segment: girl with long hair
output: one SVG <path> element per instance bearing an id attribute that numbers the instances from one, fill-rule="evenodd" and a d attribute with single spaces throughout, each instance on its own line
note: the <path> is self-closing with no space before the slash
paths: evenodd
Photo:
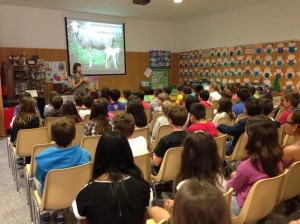
<path id="1" fill-rule="evenodd" d="M 97 135 L 101 135 L 105 133 L 106 131 L 113 130 L 113 124 L 112 119 L 108 117 L 108 100 L 105 98 L 101 98 L 93 102 L 91 109 L 90 119 L 89 122 L 85 124 L 84 129 L 84 135 L 89 136 Z"/>
<path id="2" fill-rule="evenodd" d="M 278 142 L 278 133 L 276 124 L 269 117 L 262 115 L 256 115 L 258 116 L 250 117 L 247 121 L 245 131 L 245 139 L 247 143 L 245 147 L 249 157 L 241 162 L 237 168 L 237 171 L 231 174 L 232 179 L 227 182 L 227 189 L 233 187 L 236 194 L 232 199 L 231 212 L 235 216 L 239 214 L 243 205 L 251 188 L 258 180 L 277 176 L 283 171 L 283 165 L 281 161 L 283 154 L 281 147 Z"/>
<path id="3" fill-rule="evenodd" d="M 61 111 L 61 115 L 62 117 L 66 117 L 71 119 L 75 122 L 73 123 L 77 123 L 84 122 L 78 113 L 76 106 L 73 101 L 66 101 L 62 106 Z"/>
<path id="4" fill-rule="evenodd" d="M 127 112 L 133 115 L 136 124 L 136 128 L 142 128 L 147 126 L 147 117 L 143 106 L 140 100 L 129 100 L 127 104 Z"/>
<path id="5" fill-rule="evenodd" d="M 88 184 L 80 191 L 72 205 L 75 216 L 84 223 L 94 224 L 101 223 L 111 224 L 122 223 L 144 223 L 144 217 L 149 201 L 151 193 L 150 186 L 143 178 L 140 170 L 135 164 L 130 146 L 126 137 L 123 133 L 116 131 L 108 131 L 103 134 L 98 143 L 96 151 L 93 169 L 92 181 Z"/>
<path id="6" fill-rule="evenodd" d="M 221 97 L 223 98 L 220 98 L 218 102 L 219 102 L 219 107 L 216 114 L 215 115 L 212 121 L 216 126 L 217 124 L 219 119 L 223 117 L 229 117 L 231 121 L 235 119 L 234 115 L 232 111 L 232 104 L 231 100 L 225 97 Z"/>

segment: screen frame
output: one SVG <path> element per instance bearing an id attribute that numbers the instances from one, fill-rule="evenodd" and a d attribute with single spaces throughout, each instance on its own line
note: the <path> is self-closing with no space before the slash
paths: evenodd
<path id="1" fill-rule="evenodd" d="M 70 45 L 68 35 L 69 34 L 68 29 L 68 20 L 72 20 L 84 22 L 92 22 L 106 24 L 111 25 L 109 24 L 116 25 L 120 25 L 122 26 L 123 38 L 123 46 L 122 46 L 124 50 L 122 52 L 124 64 L 122 69 L 119 70 L 122 72 L 114 72 L 117 70 L 111 69 L 95 69 L 97 72 L 90 74 L 91 73 L 86 74 L 85 72 L 86 70 L 84 65 L 82 65 L 82 72 L 84 76 L 126 76 L 126 46 L 125 27 L 125 23 L 123 22 L 110 21 L 104 20 L 105 21 L 99 20 L 89 19 L 77 17 L 72 17 L 66 16 L 64 17 L 65 23 L 65 31 L 67 50 L 68 65 L 69 76 L 72 76 L 73 72 L 73 68 L 72 70 L 73 64 L 77 61 L 72 61 L 70 58 Z M 79 62 L 77 62 L 81 64 L 83 63 Z M 106 72 L 109 71 L 111 72 Z"/>

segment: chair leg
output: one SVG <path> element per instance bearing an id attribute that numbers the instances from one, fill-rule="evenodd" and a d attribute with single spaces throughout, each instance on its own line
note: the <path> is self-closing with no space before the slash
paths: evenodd
<path id="1" fill-rule="evenodd" d="M 27 204 L 28 204 L 30 209 L 31 221 L 33 221 L 33 213 L 32 208 L 31 193 L 31 187 L 33 183 L 33 179 L 29 177 L 28 173 L 26 171 L 25 173 L 25 179 L 26 177 L 25 182 L 26 186 L 27 198 Z"/>
<path id="2" fill-rule="evenodd" d="M 151 184 L 153 189 L 154 197 L 155 202 L 158 207 L 158 201 L 157 192 L 155 186 L 155 184 L 153 180 L 151 180 Z"/>
<path id="3" fill-rule="evenodd" d="M 11 166 L 11 152 L 9 140 L 7 137 L 7 148 L 8 160 L 8 164 L 10 168 Z"/>
<path id="4" fill-rule="evenodd" d="M 177 185 L 176 180 L 173 180 L 172 193 L 172 198 L 176 197 L 175 196 L 176 190 L 176 183 Z"/>

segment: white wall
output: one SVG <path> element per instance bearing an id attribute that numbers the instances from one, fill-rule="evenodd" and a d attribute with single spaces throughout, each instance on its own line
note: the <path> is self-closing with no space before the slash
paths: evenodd
<path id="1" fill-rule="evenodd" d="M 201 18 L 176 24 L 175 30 L 176 40 L 174 47 L 175 51 L 186 51 L 199 49 L 203 49 L 232 46 L 250 44 L 264 42 L 268 42 L 284 40 L 300 39 L 300 15 L 299 11 L 300 5 L 300 0 L 271 0 L 271 1 L 243 8 L 233 10 Z"/>
<path id="2" fill-rule="evenodd" d="M 0 22 L 0 47 L 12 47 L 35 48 L 58 49 L 66 49 L 66 41 L 64 19 L 65 16 L 86 18 L 90 18 L 96 20 L 100 19 L 115 21 L 120 21 L 125 23 L 126 37 L 126 51 L 137 52 L 146 52 L 150 50 L 160 49 L 161 50 L 173 50 L 174 42 L 174 37 L 173 33 L 174 29 L 174 25 L 170 23 L 166 23 L 158 22 L 119 18 L 117 17 L 97 16 L 89 14 L 75 13 L 22 7 L 9 6 L 1 5 Z"/>

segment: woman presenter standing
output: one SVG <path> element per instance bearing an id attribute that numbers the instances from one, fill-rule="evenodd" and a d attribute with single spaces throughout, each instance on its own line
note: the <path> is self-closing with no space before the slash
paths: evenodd
<path id="1" fill-rule="evenodd" d="M 81 64 L 79 63 L 74 63 L 73 67 L 72 84 L 72 88 L 74 92 L 74 95 L 79 94 L 87 95 L 86 94 L 86 85 L 88 82 L 86 78 L 84 78 L 83 74 L 81 72 Z"/>

